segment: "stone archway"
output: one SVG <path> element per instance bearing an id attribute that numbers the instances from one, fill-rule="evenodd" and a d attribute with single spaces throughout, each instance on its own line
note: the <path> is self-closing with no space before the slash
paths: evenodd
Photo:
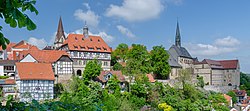
<path id="1" fill-rule="evenodd" d="M 77 70 L 77 76 L 82 76 L 82 71 L 81 70 Z"/>

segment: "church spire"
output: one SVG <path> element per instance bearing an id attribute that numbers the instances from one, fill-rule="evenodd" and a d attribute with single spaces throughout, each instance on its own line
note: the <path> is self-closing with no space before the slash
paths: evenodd
<path id="1" fill-rule="evenodd" d="M 180 33 L 178 20 L 177 22 L 176 34 L 175 39 L 175 44 L 177 47 L 181 47 L 181 38 Z"/>
<path id="2" fill-rule="evenodd" d="M 66 38 L 64 34 L 64 31 L 62 22 L 61 15 L 60 17 L 58 27 L 56 36 L 55 41 L 55 43 L 59 43 L 57 42 L 62 43 Z"/>
<path id="3" fill-rule="evenodd" d="M 89 34 L 88 36 L 88 27 L 86 21 L 85 22 L 85 26 L 83 28 L 83 34 L 85 38 L 88 38 Z"/>

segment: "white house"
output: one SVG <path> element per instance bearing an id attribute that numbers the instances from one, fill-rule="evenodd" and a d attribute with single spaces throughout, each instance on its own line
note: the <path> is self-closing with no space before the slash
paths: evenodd
<path id="1" fill-rule="evenodd" d="M 40 101 L 40 100 L 53 99 L 53 93 L 54 81 L 55 79 L 51 64 L 46 63 L 26 62 L 19 62 L 21 63 L 16 63 L 17 70 L 16 73 L 16 81 L 18 93 L 18 97 L 20 100 L 21 101 L 29 101 L 33 99 Z"/>
<path id="2" fill-rule="evenodd" d="M 56 82 L 61 82 L 69 80 L 73 74 L 73 62 L 70 58 L 66 51 L 52 50 L 25 50 L 27 51 L 22 51 L 20 54 L 20 62 L 35 62 L 44 63 L 48 63 L 52 64 L 52 68 L 56 78 Z"/>

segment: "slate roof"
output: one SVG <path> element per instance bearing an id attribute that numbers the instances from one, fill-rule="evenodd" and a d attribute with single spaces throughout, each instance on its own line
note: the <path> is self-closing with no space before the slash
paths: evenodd
<path id="1" fill-rule="evenodd" d="M 19 78 L 21 79 L 19 80 L 54 80 L 55 78 L 54 79 L 54 74 L 52 69 L 52 65 L 48 63 L 44 63 L 28 62 L 18 62 L 20 63 L 16 63 L 16 66 Z"/>
<path id="2" fill-rule="evenodd" d="M 166 52 L 170 55 L 169 56 L 168 62 L 171 67 L 181 67 L 181 66 L 177 61 L 172 55 L 169 51 Z"/>
<path id="3" fill-rule="evenodd" d="M 169 50 L 169 51 L 173 56 L 182 57 L 188 58 L 192 59 L 192 58 L 188 51 L 183 47 L 179 47 L 175 45 L 172 45 Z M 176 54 L 171 51 L 174 50 L 176 51 Z"/>
<path id="4" fill-rule="evenodd" d="M 70 51 L 71 50 L 81 51 L 96 52 L 104 52 L 111 53 L 111 49 L 107 44 L 102 38 L 103 37 L 98 36 L 94 36 L 90 35 L 86 38 L 87 37 L 83 37 L 85 36 L 81 34 L 69 34 L 67 38 L 64 42 L 65 43 L 61 46 L 63 46 L 67 45 Z"/>

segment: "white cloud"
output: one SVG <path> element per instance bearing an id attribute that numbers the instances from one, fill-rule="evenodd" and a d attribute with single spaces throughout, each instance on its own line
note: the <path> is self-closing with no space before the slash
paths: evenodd
<path id="1" fill-rule="evenodd" d="M 167 2 L 172 3 L 174 3 L 176 5 L 181 5 L 183 2 L 183 0 L 167 0 Z"/>
<path id="2" fill-rule="evenodd" d="M 79 9 L 74 12 L 74 15 L 76 19 L 82 21 L 84 24 L 86 20 L 87 24 L 87 25 L 95 27 L 97 27 L 99 23 L 99 19 L 100 17 L 91 10 L 89 4 L 85 3 L 83 4 L 87 9 L 88 10 L 84 12 L 82 9 Z"/>
<path id="3" fill-rule="evenodd" d="M 241 44 L 240 43 L 240 41 L 235 38 L 234 38 L 230 36 L 228 36 L 228 37 L 220 39 L 217 39 L 215 42 L 216 45 L 223 46 L 233 46 Z"/>
<path id="4" fill-rule="evenodd" d="M 28 44 L 29 43 L 36 46 L 40 49 L 42 49 L 48 44 L 45 40 L 44 38 L 40 39 L 34 37 L 30 37 L 28 40 Z"/>
<path id="5" fill-rule="evenodd" d="M 112 43 L 114 41 L 114 37 L 110 35 L 103 31 L 98 32 L 100 33 L 95 33 L 89 32 L 89 35 L 94 35 L 99 36 L 103 38 L 105 42 L 110 43 Z M 83 32 L 83 30 L 82 29 L 78 29 L 73 32 L 72 33 L 78 34 L 82 34 Z"/>
<path id="6" fill-rule="evenodd" d="M 190 52 L 193 56 L 205 56 L 205 57 L 218 55 L 223 54 L 224 54 L 236 51 L 239 48 L 236 45 L 236 44 L 238 45 L 241 43 L 238 40 L 230 36 L 227 36 L 229 37 L 218 39 L 217 38 L 213 44 L 200 44 L 202 43 L 196 44 L 191 43 L 185 44 L 184 44 L 186 47 Z M 231 44 L 235 44 L 235 45 L 231 45 Z"/>
<path id="7" fill-rule="evenodd" d="M 158 17 L 161 12 L 163 11 L 164 7 L 161 1 L 162 0 L 124 0 L 122 4 L 122 6 L 119 6 L 111 4 L 109 8 L 106 11 L 106 16 L 111 17 L 119 17 L 124 19 L 128 21 L 134 22 L 135 21 L 142 21 L 152 19 Z"/>
<path id="8" fill-rule="evenodd" d="M 123 34 L 130 38 L 132 38 L 136 37 L 129 29 L 121 25 L 117 25 L 117 29 Z"/>

